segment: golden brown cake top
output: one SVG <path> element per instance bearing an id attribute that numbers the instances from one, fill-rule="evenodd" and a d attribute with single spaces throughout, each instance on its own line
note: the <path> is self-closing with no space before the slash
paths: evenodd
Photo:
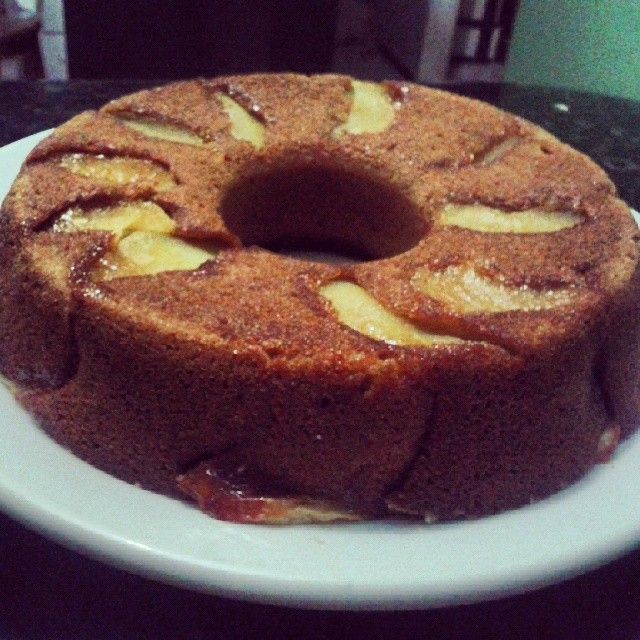
<path id="1" fill-rule="evenodd" d="M 608 178 L 593 162 L 529 123 L 482 103 L 410 84 L 368 84 L 341 76 L 247 75 L 178 83 L 115 100 L 96 112 L 84 112 L 59 128 L 30 154 L 2 209 L 5 236 L 37 270 L 67 289 L 79 310 L 169 342 L 188 343 L 267 363 L 277 371 L 367 372 L 375 376 L 402 375 L 513 363 L 532 351 L 553 351 L 554 345 L 571 339 L 601 318 L 635 273 L 638 263 L 637 228 Z M 329 265 L 286 257 L 273 250 L 315 248 L 346 249 L 367 259 L 351 264 Z"/>

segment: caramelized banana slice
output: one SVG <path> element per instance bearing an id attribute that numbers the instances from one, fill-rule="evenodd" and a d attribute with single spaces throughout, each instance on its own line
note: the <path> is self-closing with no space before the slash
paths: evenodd
<path id="1" fill-rule="evenodd" d="M 203 140 L 197 135 L 188 129 L 176 126 L 150 120 L 136 119 L 121 117 L 116 119 L 125 126 L 151 138 L 155 138 L 177 143 L 195 146 L 200 146 L 204 144 Z"/>
<path id="2" fill-rule="evenodd" d="M 253 145 L 256 149 L 260 149 L 264 146 L 265 130 L 264 125 L 260 122 L 231 97 L 223 93 L 218 93 L 217 97 L 221 105 L 228 117 L 230 122 L 230 132 L 232 137 L 237 140 L 243 140 Z"/>
<path id="3" fill-rule="evenodd" d="M 149 187 L 157 191 L 166 191 L 177 185 L 170 172 L 152 161 L 126 157 L 106 157 L 102 155 L 83 154 L 78 153 L 64 155 L 58 164 L 72 173 L 91 179 L 95 183 L 105 186 L 121 186 L 135 184 Z"/>
<path id="4" fill-rule="evenodd" d="M 176 226 L 174 222 L 161 207 L 151 202 L 135 202 L 106 207 L 87 210 L 80 208 L 72 208 L 59 217 L 52 227 L 54 231 L 68 233 L 82 231 L 106 231 L 112 233 L 119 239 L 133 231 L 146 231 L 169 234 L 173 232 Z"/>
<path id="5" fill-rule="evenodd" d="M 99 267 L 93 274 L 95 280 L 105 280 L 133 276 L 152 275 L 167 271 L 179 271 L 196 269 L 209 260 L 214 259 L 217 253 L 214 249 L 175 237 L 152 231 L 134 231 L 119 241 L 115 250 L 109 253 L 102 259 Z"/>
<path id="6" fill-rule="evenodd" d="M 346 121 L 334 129 L 333 133 L 334 137 L 339 137 L 345 134 L 351 134 L 380 133 L 389 128 L 395 119 L 395 112 L 392 100 L 386 89 L 382 86 L 374 83 L 352 80 L 352 101 L 350 113 Z"/>
<path id="7" fill-rule="evenodd" d="M 340 322 L 354 330 L 373 339 L 400 346 L 432 346 L 440 344 L 456 344 L 466 342 L 460 338 L 453 336 L 430 333 L 395 315 L 386 309 L 361 287 L 350 282 L 344 281 L 335 281 L 319 289 L 320 294 L 331 303 Z"/>
<path id="8" fill-rule="evenodd" d="M 463 205 L 449 204 L 441 211 L 438 222 L 442 226 L 454 226 L 486 233 L 518 233 L 522 234 L 543 233 L 552 233 L 575 226 L 584 220 L 581 216 L 572 212 L 562 211 L 547 211 L 535 208 L 522 211 L 516 211 L 510 212 L 478 204 Z"/>
<path id="9" fill-rule="evenodd" d="M 522 139 L 518 137 L 509 137 L 492 147 L 477 159 L 478 164 L 481 166 L 486 166 L 498 161 L 521 143 Z"/>
<path id="10" fill-rule="evenodd" d="M 170 235 L 177 229 L 174 221 L 158 206 L 151 202 L 136 202 L 89 210 L 78 208 L 71 209 L 61 216 L 53 226 L 53 231 L 68 233 L 83 231 L 106 231 L 112 233 L 116 239 L 115 247 L 102 258 L 98 267 L 92 274 L 95 280 L 107 280 L 130 276 L 151 275 L 166 271 L 198 269 L 204 262 L 215 258 L 217 252 L 211 243 L 200 243 L 187 241 Z"/>
<path id="11" fill-rule="evenodd" d="M 511 311 L 539 311 L 569 304 L 575 300 L 577 293 L 575 289 L 534 290 L 526 286 L 514 288 L 491 280 L 478 274 L 472 267 L 453 266 L 439 272 L 432 272 L 423 269 L 417 272 L 412 280 L 412 284 L 417 290 L 438 301 L 457 313 L 463 314 L 496 313 Z"/>
<path id="12" fill-rule="evenodd" d="M 358 521 L 363 519 L 356 514 L 327 501 L 304 496 L 298 497 L 261 495 L 254 489 L 234 483 L 221 477 L 209 464 L 203 463 L 177 479 L 179 489 L 195 501 L 203 512 L 217 519 L 236 523 L 284 525 Z"/>

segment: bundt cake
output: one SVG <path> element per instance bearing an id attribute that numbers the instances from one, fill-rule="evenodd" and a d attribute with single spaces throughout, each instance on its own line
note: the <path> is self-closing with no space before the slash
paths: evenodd
<path id="1" fill-rule="evenodd" d="M 640 413 L 638 228 L 608 177 L 592 161 L 530 123 L 482 103 L 410 84 L 374 84 L 334 75 L 310 77 L 280 73 L 181 82 L 121 98 L 63 124 L 31 152 L 2 207 L 0 219 L 0 371 L 17 386 L 16 395 L 52 437 L 89 462 L 129 482 L 173 496 L 189 495 L 218 518 L 251 522 L 334 521 L 395 515 L 434 521 L 483 516 L 527 504 L 562 489 L 612 453 L 619 439 L 633 433 Z M 333 252 L 352 259 L 314 260 L 311 251 Z"/>

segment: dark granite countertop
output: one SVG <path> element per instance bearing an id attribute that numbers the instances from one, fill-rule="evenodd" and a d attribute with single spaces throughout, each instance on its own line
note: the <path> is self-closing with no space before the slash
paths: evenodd
<path id="1" fill-rule="evenodd" d="M 640 640 L 640 550 L 562 584 L 487 603 L 435 610 L 392 613 L 348 613 L 314 612 L 242 603 L 185 591 L 116 570 L 64 549 L 0 514 L 0 640 L 148 638 L 196 639 L 235 638 L 412 638 L 472 638 L 521 639 Z M 640 103 L 565 91 L 479 84 L 451 87 L 461 94 L 481 98 L 533 121 L 594 158 L 609 172 L 624 199 L 640 210 Z M 45 82 L 0 82 L 0 146 L 30 134 L 59 124 L 84 109 L 96 107 L 112 98 L 152 84 L 132 81 L 73 81 L 69 83 Z"/>

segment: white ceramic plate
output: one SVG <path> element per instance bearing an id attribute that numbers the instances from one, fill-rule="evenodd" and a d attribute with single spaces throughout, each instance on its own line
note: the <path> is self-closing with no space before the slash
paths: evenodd
<path id="1" fill-rule="evenodd" d="M 0 387 L 0 505 L 8 513 L 32 527 L 70 547 L 126 569 L 170 583 L 245 599 L 314 607 L 343 608 L 397 608 L 424 607 L 486 599 L 554 582 L 602 563 L 630 549 L 640 541 L 640 436 L 625 443 L 609 464 L 598 467 L 582 481 L 548 499 L 526 508 L 473 522 L 433 525 L 386 523 L 275 528 L 231 524 L 212 520 L 188 505 L 128 485 L 85 464 L 46 437 L 4 388 Z M 4 196 L 27 152 L 46 134 L 37 134 L 0 149 L 0 200 Z"/>

